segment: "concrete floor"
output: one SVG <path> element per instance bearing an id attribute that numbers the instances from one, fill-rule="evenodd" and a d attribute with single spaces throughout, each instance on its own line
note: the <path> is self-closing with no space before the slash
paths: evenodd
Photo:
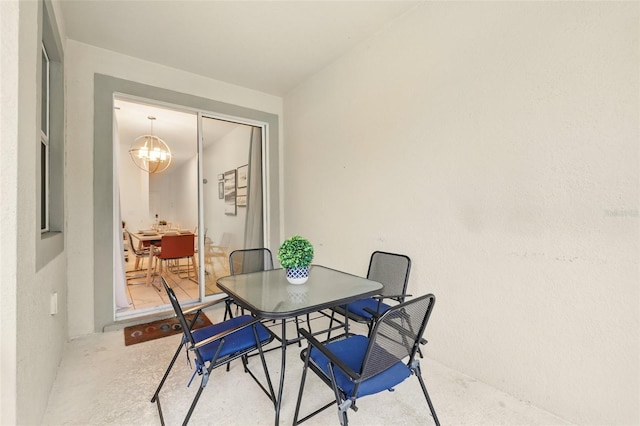
<path id="1" fill-rule="evenodd" d="M 44 425 L 160 425 L 157 407 L 149 401 L 181 337 L 177 335 L 127 347 L 125 347 L 122 329 L 75 339 L 68 344 L 51 393 L 44 421 Z M 569 423 L 551 414 L 428 359 L 428 344 L 423 350 L 425 357 L 421 362 L 423 376 L 442 425 L 565 425 Z M 272 425 L 274 420 L 273 405 L 247 374 L 243 374 L 241 362 L 235 361 L 228 372 L 223 368 L 214 370 L 189 423 L 195 425 Z M 358 399 L 358 412 L 348 411 L 351 425 L 399 425 L 434 424 L 417 380 L 411 376 L 391 393 L 386 392 Z M 163 411 L 167 425 L 180 424 L 197 390 L 198 377 L 190 389 L 186 387 L 192 373 L 182 352 L 161 394 Z M 287 364 L 280 424 L 292 424 L 302 369 L 298 346 L 292 345 L 287 348 Z M 307 379 L 302 410 L 316 408 L 332 399 L 332 391 L 311 373 Z M 310 425 L 339 425 L 335 408 L 331 408 L 304 423 Z M 280 350 L 265 354 L 274 385 L 278 383 L 280 368 Z M 213 322 L 221 320 L 222 311 L 217 309 L 206 312 Z M 260 373 L 259 358 L 251 358 L 254 373 Z"/>

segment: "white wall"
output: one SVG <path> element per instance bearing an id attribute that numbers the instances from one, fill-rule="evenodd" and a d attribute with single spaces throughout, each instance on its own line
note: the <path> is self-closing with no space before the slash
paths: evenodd
<path id="1" fill-rule="evenodd" d="M 38 270 L 36 266 L 36 239 L 39 232 L 36 203 L 38 169 L 39 121 L 40 110 L 37 106 L 39 81 L 38 64 L 41 35 L 38 25 L 39 2 L 0 2 L 0 25 L 1 30 L 0 57 L 0 221 L 2 231 L 0 242 L 0 258 L 2 273 L 0 294 L 0 424 L 40 424 L 61 356 L 67 333 L 66 300 L 66 255 L 64 251 Z M 50 296 L 55 291 L 59 296 L 59 314 L 50 316 Z"/>
<path id="2" fill-rule="evenodd" d="M 165 172 L 158 174 L 150 174 L 139 169 L 131 160 L 128 150 L 120 149 L 119 162 L 119 176 L 121 207 L 122 218 L 126 223 L 127 228 L 133 232 L 142 229 L 148 229 L 155 221 L 156 212 L 159 220 L 164 220 L 176 227 L 193 230 L 197 225 L 198 192 L 197 171 L 197 155 L 181 164 L 173 163 Z"/>
<path id="3" fill-rule="evenodd" d="M 297 88 L 285 98 L 284 200 L 285 234 L 301 233 L 316 245 L 316 262 L 364 275 L 370 252 L 377 249 L 406 253 L 414 260 L 409 289 L 412 294 L 434 293 L 438 299 L 427 334 L 426 355 L 579 424 L 639 424 L 638 164 L 639 119 L 639 3 L 626 2 L 426 2 Z M 438 407 L 438 389 L 430 388 L 434 404 Z"/>
<path id="4" fill-rule="evenodd" d="M 126 226 L 131 232 L 135 232 L 140 229 L 145 229 L 149 228 L 150 220 L 149 215 L 149 174 L 138 168 L 131 160 L 128 150 L 122 149 L 125 146 L 121 146 L 119 153 L 119 161 L 118 170 L 121 216 L 124 221 Z"/>
<path id="5" fill-rule="evenodd" d="M 18 120 L 20 61 L 19 24 L 20 13 L 19 2 L 0 2 L 0 78 L 0 197 L 2 201 L 0 207 L 0 224 L 5 231 L 0 239 L 0 266 L 3 272 L 2 282 L 0 286 L 0 378 L 0 424 L 16 424 L 17 397 L 16 346 L 18 272 L 18 263 L 17 238 L 19 233 L 18 192 L 17 184 L 19 176 L 18 163 L 19 154 L 18 133 Z"/>
<path id="6" fill-rule="evenodd" d="M 172 213 L 168 220 L 172 222 L 174 227 L 186 229 L 194 230 L 198 224 L 198 167 L 197 156 L 194 156 L 175 171 L 175 179 L 173 179 L 173 187 L 172 198 L 173 202 L 172 209 Z"/>
<path id="7" fill-rule="evenodd" d="M 93 208 L 93 160 L 93 102 L 94 74 L 99 73 L 171 90 L 270 113 L 281 115 L 282 102 L 281 98 L 198 76 L 174 69 L 68 40 L 67 44 L 65 66 L 67 89 L 67 204 L 68 240 L 69 335 L 73 337 L 94 332 L 94 307 L 92 278 L 94 269 Z M 110 192 L 98 196 L 111 197 Z"/>

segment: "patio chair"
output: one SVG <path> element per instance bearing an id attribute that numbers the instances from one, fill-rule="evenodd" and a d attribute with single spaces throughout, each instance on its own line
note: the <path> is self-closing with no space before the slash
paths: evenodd
<path id="1" fill-rule="evenodd" d="M 306 329 L 300 329 L 301 334 L 308 340 L 308 347 L 302 351 L 301 356 L 304 366 L 294 417 L 293 425 L 298 425 L 335 404 L 337 407 L 340 424 L 344 426 L 348 424 L 347 410 L 350 408 L 357 412 L 356 402 L 358 398 L 379 393 L 386 390 L 391 390 L 413 374 L 419 381 L 435 424 L 439 426 L 439 421 L 424 382 L 416 353 L 435 303 L 435 295 L 428 294 L 394 306 L 386 310 L 375 323 L 369 335 L 347 335 L 322 343 L 317 340 Z M 298 421 L 306 376 L 309 369 L 333 390 L 335 400 L 314 411 Z M 406 363 L 401 360 L 408 358 Z"/>
<path id="2" fill-rule="evenodd" d="M 229 256 L 230 266 L 230 275 L 255 272 L 269 270 L 273 269 L 273 259 L 271 251 L 267 248 L 255 248 L 251 249 L 242 249 L 233 251 Z M 230 304 L 227 304 L 227 312 L 225 312 L 225 319 L 227 315 L 231 315 Z M 297 315 L 294 319 L 297 328 L 298 328 L 300 321 Z M 309 316 L 307 313 L 307 322 L 309 322 Z M 298 346 L 302 346 L 299 339 Z M 244 315 L 244 309 L 241 309 L 241 310 Z M 300 334 L 298 332 L 298 338 L 300 338 Z"/>
<path id="3" fill-rule="evenodd" d="M 231 275 L 254 272 L 269 270 L 273 269 L 273 265 L 272 252 L 267 248 L 253 248 L 251 249 L 246 249 L 234 250 L 229 257 Z"/>
<path id="4" fill-rule="evenodd" d="M 214 244 L 213 240 L 207 235 L 208 229 L 205 229 L 204 240 L 204 257 L 206 274 L 211 275 L 215 275 L 215 268 L 214 264 L 217 259 L 223 263 L 223 267 L 226 261 L 228 252 L 228 247 L 230 243 L 231 235 L 230 233 L 223 233 L 218 244 Z"/>
<path id="5" fill-rule="evenodd" d="M 179 278 L 187 278 L 197 283 L 197 264 L 195 259 L 194 242 L 194 234 L 184 234 L 180 235 L 163 235 L 161 241 L 161 250 L 157 258 L 161 261 L 160 266 L 160 271 L 162 274 L 163 264 L 169 261 L 173 261 L 177 263 L 177 267 L 173 268 L 173 272 L 178 274 Z M 186 269 L 181 269 L 180 264 L 180 259 L 187 259 L 187 265 Z"/>
<path id="6" fill-rule="evenodd" d="M 183 331 L 183 337 L 150 402 L 156 403 L 161 422 L 164 426 L 164 420 L 160 400 L 160 392 L 183 346 L 187 349 L 187 359 L 192 354 L 194 358 L 195 370 L 187 386 L 189 386 L 197 374 L 201 376 L 200 385 L 182 425 L 187 424 L 202 393 L 209 381 L 212 370 L 238 358 L 242 359 L 245 372 L 249 374 L 271 400 L 275 404 L 275 395 L 266 364 L 262 347 L 272 341 L 274 337 L 258 320 L 248 315 L 241 316 L 216 324 L 195 330 L 191 330 L 203 308 L 222 302 L 224 298 L 206 304 L 183 310 L 173 290 L 162 276 L 161 279 Z M 260 356 L 266 379 L 267 387 L 255 376 L 248 366 L 247 355 L 257 350 Z M 196 315 L 189 322 L 184 316 L 189 313 Z"/>
<path id="7" fill-rule="evenodd" d="M 229 267 L 230 275 L 234 275 L 269 270 L 273 269 L 273 260 L 271 251 L 267 248 L 254 248 L 250 249 L 244 249 L 234 250 L 229 256 Z M 233 316 L 231 310 L 232 299 L 228 297 L 227 301 L 224 319 L 230 318 Z M 242 309 L 242 313 L 244 314 L 244 309 Z"/>
<path id="8" fill-rule="evenodd" d="M 336 313 L 345 317 L 345 332 L 348 332 L 348 319 L 367 325 L 370 331 L 376 319 L 391 306 L 383 301 L 389 302 L 402 303 L 408 295 L 406 293 L 411 266 L 411 259 L 405 255 L 380 251 L 374 251 L 371 256 L 367 274 L 367 278 L 382 283 L 384 287 L 379 295 L 355 301 L 345 306 L 339 306 L 332 308 L 328 337 L 329 339 L 334 319 Z"/>
<path id="9" fill-rule="evenodd" d="M 157 246 L 154 245 L 154 252 L 151 252 L 151 245 L 149 244 L 145 247 L 146 246 L 139 247 L 139 245 L 134 243 L 134 239 L 130 231 L 125 229 L 125 232 L 127 236 L 128 244 L 131 253 L 135 256 L 135 260 L 134 271 L 139 271 L 143 269 L 143 265 L 144 259 L 150 259 L 147 261 L 152 262 L 153 256 L 157 254 Z M 138 278 L 146 277 L 146 272 L 145 274 L 127 275 L 127 281 Z"/>

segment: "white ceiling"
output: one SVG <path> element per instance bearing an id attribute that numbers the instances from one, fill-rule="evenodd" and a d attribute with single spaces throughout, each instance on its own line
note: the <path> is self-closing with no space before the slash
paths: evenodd
<path id="1" fill-rule="evenodd" d="M 280 1 L 160 0 L 150 1 L 128 0 L 59 0 L 67 37 L 88 44 L 267 93 L 281 96 L 401 15 L 420 2 L 400 0 L 362 1 L 358 0 L 342 1 L 329 0 L 319 1 Z"/>
<path id="2" fill-rule="evenodd" d="M 62 14 L 61 26 L 69 39 L 271 94 L 283 96 L 289 91 L 406 12 L 421 1 L 389 0 L 367 1 L 356 0 L 288 1 L 155 0 L 151 1 L 127 0 L 58 0 Z M 154 106 L 120 100 L 115 104 L 122 149 L 126 149 L 137 137 L 150 132 L 149 115 L 155 116 L 154 133 L 170 146 L 176 163 L 192 157 L 196 139 L 196 116 Z M 211 121 L 207 134 L 222 136 L 231 129 L 226 122 Z"/>

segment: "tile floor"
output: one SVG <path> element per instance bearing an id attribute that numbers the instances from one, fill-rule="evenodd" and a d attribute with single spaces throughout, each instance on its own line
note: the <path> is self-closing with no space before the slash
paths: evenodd
<path id="1" fill-rule="evenodd" d="M 125 262 L 127 274 L 127 292 L 132 306 L 127 310 L 122 310 L 118 313 L 135 310 L 143 310 L 169 304 L 169 301 L 164 291 L 158 291 L 161 287 L 159 275 L 152 277 L 155 285 L 146 285 L 146 259 L 136 271 L 135 262 L 132 260 Z M 199 292 L 198 283 L 190 279 L 182 277 L 163 266 L 163 275 L 174 289 L 181 302 L 197 300 Z M 206 288 L 206 294 L 221 293 L 215 284 L 218 277 L 229 275 L 229 269 L 226 257 L 212 258 L 205 266 Z M 181 260 L 182 267 L 186 267 L 186 260 Z"/>
<path id="2" fill-rule="evenodd" d="M 125 347 L 122 329 L 78 338 L 68 343 L 52 389 L 43 425 L 160 425 L 156 406 L 149 401 L 171 357 L 180 341 L 179 335 Z M 423 350 L 425 358 L 421 360 L 422 372 L 442 425 L 568 425 L 566 421 L 429 359 L 428 346 L 438 342 L 431 341 Z M 235 360 L 228 373 L 224 368 L 215 369 L 189 424 L 196 425 L 272 425 L 274 418 L 273 406 L 248 375 L 243 374 L 241 363 Z M 391 393 L 387 392 L 359 399 L 359 412 L 348 412 L 351 425 L 392 425 L 434 424 L 417 380 L 411 376 Z M 192 373 L 183 352 L 161 394 L 166 425 L 180 424 L 198 387 L 186 387 Z M 292 424 L 302 368 L 298 347 L 292 344 L 286 351 L 287 366 L 280 424 Z M 310 374 L 304 394 L 303 408 L 331 400 L 333 392 L 314 376 Z M 329 409 L 309 420 L 305 425 L 338 425 L 338 419 L 334 409 Z M 277 384 L 280 368 L 280 350 L 266 353 L 269 370 Z M 222 318 L 223 310 L 218 307 L 206 312 L 214 323 Z M 257 367 L 257 357 L 249 361 Z"/>

